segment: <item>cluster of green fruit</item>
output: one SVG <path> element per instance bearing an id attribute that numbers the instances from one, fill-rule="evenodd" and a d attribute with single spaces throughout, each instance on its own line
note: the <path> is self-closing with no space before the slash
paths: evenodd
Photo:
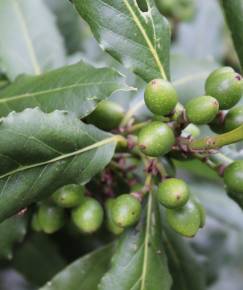
<path id="1" fill-rule="evenodd" d="M 168 224 L 178 233 L 182 235 L 187 237 L 191 237 L 195 236 L 198 230 L 204 226 L 206 217 L 205 210 L 201 203 L 194 197 L 190 193 L 190 191 L 187 185 L 183 180 L 175 178 L 169 178 L 159 184 L 157 193 L 157 197 L 159 201 L 166 209 L 166 215 Z"/>
<path id="2" fill-rule="evenodd" d="M 192 137 L 196 137 L 200 134 L 200 130 L 196 125 L 203 125 L 208 124 L 211 128 L 216 122 L 217 116 L 224 110 L 229 109 L 238 103 L 243 93 L 243 82 L 242 77 L 231 68 L 225 67 L 216 70 L 210 74 L 205 84 L 206 96 L 197 97 L 187 102 L 185 105 L 184 113 L 185 123 L 189 124 L 186 128 Z M 159 185 L 158 196 L 160 202 L 167 208 L 167 215 L 168 223 L 178 232 L 186 236 L 194 235 L 200 226 L 204 225 L 204 208 L 192 199 L 188 202 L 189 196 L 188 189 L 184 181 L 172 178 L 165 181 Z M 176 143 L 176 134 L 168 123 L 156 120 L 151 122 L 142 128 L 138 135 L 138 144 L 141 151 L 145 154 L 151 157 L 158 157 L 169 153 L 173 148 Z M 177 107 L 181 110 L 181 106 L 178 102 L 176 90 L 170 82 L 160 79 L 154 79 L 146 86 L 144 98 L 147 108 L 154 114 L 157 120 L 161 116 L 169 116 L 171 121 L 177 114 Z M 224 175 L 224 179 L 229 195 L 243 205 L 243 160 L 232 162 L 225 170 Z M 233 130 L 243 124 L 243 114 L 242 105 L 231 110 L 225 114 L 224 126 L 218 122 L 218 130 L 222 131 L 222 126 L 225 131 Z"/>
<path id="3" fill-rule="evenodd" d="M 34 213 L 32 219 L 32 229 L 36 231 L 43 231 L 44 233 L 51 234 L 61 229 L 65 223 L 66 215 L 66 209 L 71 210 L 71 218 L 73 223 L 82 233 L 87 234 L 93 233 L 101 227 L 104 219 L 104 211 L 102 205 L 95 198 L 86 196 L 84 195 L 85 190 L 83 186 L 71 184 L 73 185 L 66 185 L 55 192 L 48 201 L 39 204 L 37 212 Z M 106 223 L 107 227 L 112 233 L 117 234 L 123 233 L 124 229 L 135 224 L 139 219 L 141 212 L 141 203 L 136 197 L 131 194 L 123 194 L 115 198 L 108 198 L 105 203 Z"/>
<path id="4" fill-rule="evenodd" d="M 229 109 L 238 103 L 243 93 L 243 79 L 238 73 L 234 72 L 232 68 L 225 67 L 216 70 L 210 74 L 205 84 L 206 96 L 202 96 L 194 98 L 186 103 L 185 108 L 186 121 L 195 125 L 201 125 L 208 124 L 212 128 L 217 128 L 217 132 L 225 128 L 225 130 L 231 130 L 236 128 L 242 124 L 243 116 L 243 107 L 241 106 L 234 108 L 227 113 L 225 118 L 224 125 L 220 124 L 217 117 L 221 110 Z M 158 121 L 153 121 L 141 130 L 138 137 L 138 142 L 141 149 L 146 155 L 157 157 L 166 154 L 171 151 L 172 147 L 175 143 L 175 136 L 173 130 L 165 123 Z M 149 110 L 156 116 L 167 116 L 178 110 L 181 106 L 178 102 L 177 92 L 171 83 L 165 80 L 159 79 L 155 79 L 148 84 L 145 91 L 145 102 Z"/>
<path id="5" fill-rule="evenodd" d="M 233 108 L 239 101 L 243 93 L 243 78 L 231 68 L 225 67 L 216 70 L 209 75 L 205 85 L 206 95 L 194 98 L 186 103 L 184 107 L 179 103 L 176 89 L 169 81 L 160 79 L 153 80 L 145 87 L 144 100 L 147 107 L 154 115 L 153 120 L 142 124 L 140 130 L 131 131 L 134 133 L 132 150 L 128 145 L 124 150 L 129 150 L 129 154 L 142 155 L 149 163 L 164 155 L 172 157 L 174 146 L 178 146 L 180 139 L 186 133 L 191 138 L 195 138 L 200 135 L 200 129 L 196 126 L 207 124 L 217 132 L 228 131 L 243 125 L 243 106 Z M 144 192 L 136 192 L 130 187 L 131 194 L 123 194 L 116 197 L 106 199 L 104 206 L 98 201 L 92 197 L 85 196 L 84 187 L 77 185 L 68 185 L 56 191 L 48 202 L 40 204 L 37 213 L 33 215 L 32 225 L 35 230 L 52 233 L 60 229 L 64 224 L 67 208 L 71 209 L 71 217 L 74 224 L 84 233 L 92 233 L 98 230 L 101 226 L 105 217 L 107 227 L 113 234 L 120 234 L 126 228 L 136 224 L 140 217 L 142 209 L 141 202 L 144 196 Z M 161 176 L 163 181 L 158 186 L 157 197 L 159 201 L 166 209 L 166 215 L 168 223 L 175 231 L 184 236 L 192 238 L 205 223 L 205 210 L 198 200 L 192 196 L 186 183 L 180 179 L 167 177 L 175 175 L 167 172 L 167 175 Z M 105 100 L 99 104 L 93 113 L 86 118 L 87 122 L 107 131 L 118 129 L 126 135 L 126 127 L 119 128 L 122 120 L 124 120 L 124 110 L 114 102 Z M 224 169 L 224 181 L 229 195 L 243 206 L 243 159 L 232 163 Z M 152 176 L 152 183 L 156 185 L 159 180 Z M 180 125 L 179 129 L 172 124 Z M 157 174 L 156 167 L 153 176 Z M 153 191 L 152 187 L 148 190 Z"/>

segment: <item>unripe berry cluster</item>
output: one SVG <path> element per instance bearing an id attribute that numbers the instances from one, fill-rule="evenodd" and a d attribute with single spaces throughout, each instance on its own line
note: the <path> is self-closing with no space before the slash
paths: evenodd
<path id="1" fill-rule="evenodd" d="M 72 222 L 82 233 L 87 234 L 93 233 L 99 229 L 105 220 L 106 226 L 110 232 L 116 235 L 123 233 L 126 228 L 137 224 L 141 215 L 143 201 L 148 193 L 153 194 L 154 188 L 158 188 L 156 195 L 159 202 L 165 209 L 168 224 L 178 233 L 187 237 L 193 237 L 205 223 L 205 210 L 201 203 L 191 194 L 188 185 L 184 180 L 176 178 L 173 162 L 174 159 L 182 159 L 195 158 L 205 162 L 223 176 L 228 195 L 243 207 L 243 160 L 233 161 L 226 164 L 215 164 L 208 159 L 214 153 L 211 148 L 217 149 L 215 138 L 197 139 L 200 135 L 200 125 L 207 125 L 218 134 L 234 130 L 243 125 L 243 105 L 231 108 L 238 103 L 243 93 L 243 81 L 241 76 L 229 67 L 214 70 L 206 80 L 205 87 L 206 94 L 189 100 L 184 106 L 180 104 L 175 87 L 168 80 L 156 79 L 148 83 L 145 89 L 144 100 L 148 109 L 153 115 L 152 120 L 133 124 L 136 120 L 123 124 L 126 117 L 122 108 L 114 102 L 108 101 L 102 101 L 93 112 L 84 120 L 106 130 L 121 133 L 125 143 L 117 147 L 116 152 L 119 159 L 115 157 L 108 170 L 115 171 L 107 177 L 107 187 L 103 192 L 106 196 L 100 194 L 98 199 L 85 194 L 85 187 L 78 185 L 67 185 L 56 191 L 48 201 L 39 204 L 37 212 L 33 215 L 32 224 L 33 229 L 47 233 L 53 233 L 59 230 L 64 224 L 66 217 L 71 216 Z M 125 194 L 117 193 L 112 184 L 112 177 L 117 170 L 128 190 L 124 190 Z M 140 178 L 135 177 L 133 170 L 140 171 Z M 141 177 L 141 167 L 144 173 L 146 178 Z M 124 160 L 131 165 L 124 167 Z M 220 136 L 221 140 L 225 135 Z"/>
<path id="2" fill-rule="evenodd" d="M 191 196 L 189 188 L 183 180 L 175 178 L 169 178 L 159 184 L 157 193 L 157 197 L 159 201 L 166 209 L 166 214 L 167 220 L 170 226 L 177 232 L 182 235 L 187 237 L 191 237 L 195 236 L 200 227 L 203 227 L 205 222 L 205 211 L 203 206 L 198 200 Z"/>
<path id="3" fill-rule="evenodd" d="M 131 194 L 123 194 L 115 198 L 108 198 L 105 203 L 104 210 L 101 203 L 94 198 L 90 197 L 84 195 L 85 190 L 83 186 L 75 185 L 68 185 L 59 189 L 52 195 L 51 199 L 39 204 L 37 211 L 33 214 L 32 221 L 32 228 L 36 231 L 42 231 L 47 234 L 52 234 L 58 231 L 64 226 L 67 215 L 67 209 L 71 210 L 71 219 L 75 226 L 84 234 L 90 234 L 96 232 L 101 226 L 103 222 L 105 214 L 106 212 L 106 224 L 108 229 L 114 234 L 121 234 L 125 228 L 129 227 L 137 223 L 140 217 L 142 206 L 141 208 L 141 203 L 136 197 Z"/>

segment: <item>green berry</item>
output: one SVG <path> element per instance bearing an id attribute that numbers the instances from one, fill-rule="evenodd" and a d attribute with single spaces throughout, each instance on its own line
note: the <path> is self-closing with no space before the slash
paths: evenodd
<path id="1" fill-rule="evenodd" d="M 230 67 L 226 67 L 228 66 L 224 67 L 221 67 L 217 69 L 216 69 L 212 72 L 211 72 L 206 81 L 206 85 L 207 87 L 208 83 L 212 82 L 215 77 L 221 74 L 228 73 L 234 73 L 234 69 Z"/>
<path id="2" fill-rule="evenodd" d="M 186 204 L 189 199 L 190 193 L 189 194 L 189 189 L 187 185 L 183 180 L 175 178 L 169 178 L 171 179 L 167 179 L 161 183 L 160 184 L 158 188 L 157 195 L 157 197 L 160 203 L 166 207 L 172 209 L 182 207 Z"/>
<path id="3" fill-rule="evenodd" d="M 210 96 L 203 96 L 192 99 L 188 102 L 185 107 L 188 120 L 193 123 L 199 125 L 207 124 L 211 122 L 216 116 L 219 110 L 219 105 L 218 101 L 214 98 Z"/>
<path id="4" fill-rule="evenodd" d="M 127 194 L 123 194 L 116 198 L 116 199 L 113 205 L 112 212 L 112 220 L 119 226 L 124 228 L 127 227 L 131 226 L 138 222 L 139 219 L 141 214 L 141 204 L 138 199 L 133 196 L 134 195 Z"/>
<path id="5" fill-rule="evenodd" d="M 65 213 L 63 209 L 56 206 L 51 205 L 47 204 L 43 204 L 39 206 L 38 215 L 38 219 L 40 226 L 44 233 L 51 234 L 57 231 L 64 225 L 65 219 Z"/>
<path id="6" fill-rule="evenodd" d="M 182 132 L 182 135 L 186 137 L 191 136 L 191 137 L 196 138 L 200 135 L 200 131 L 199 127 L 193 124 L 189 124 Z"/>
<path id="7" fill-rule="evenodd" d="M 170 16 L 172 15 L 175 8 L 177 4 L 176 1 L 178 0 L 157 0 L 155 1 L 156 5 L 161 13 L 161 14 Z"/>
<path id="8" fill-rule="evenodd" d="M 168 209 L 166 210 L 166 214 L 167 220 L 172 229 L 176 230 L 175 231 L 183 236 L 187 237 L 191 237 L 195 236 L 200 227 L 201 223 L 201 218 L 200 213 L 197 206 L 196 205 L 192 200 L 189 200 L 184 207 L 177 209 Z"/>
<path id="9" fill-rule="evenodd" d="M 229 197 L 232 199 L 243 209 L 243 193 L 241 192 L 242 193 L 231 191 L 229 191 L 227 192 Z"/>
<path id="10" fill-rule="evenodd" d="M 225 115 L 223 111 L 220 111 L 212 121 L 208 124 L 211 130 L 216 133 L 219 134 L 221 134 L 225 132 L 224 123 L 224 121 Z"/>
<path id="11" fill-rule="evenodd" d="M 226 186 L 228 192 L 236 192 L 240 194 L 243 194 L 243 160 L 238 160 L 234 162 L 227 166 L 224 172 L 224 182 Z"/>
<path id="12" fill-rule="evenodd" d="M 79 185 L 73 184 L 69 184 L 71 185 L 67 185 L 57 190 L 52 196 L 53 201 L 59 206 L 65 208 L 70 208 L 75 207 L 81 204 L 81 203 L 84 198 L 84 187 Z"/>
<path id="13" fill-rule="evenodd" d="M 138 144 L 143 153 L 149 156 L 157 157 L 158 156 L 164 155 L 169 152 L 172 148 L 172 147 L 175 142 L 175 137 L 173 132 L 171 128 L 167 125 L 161 122 L 157 121 L 153 121 L 140 130 L 138 137 Z"/>
<path id="14" fill-rule="evenodd" d="M 100 227 L 103 221 L 103 215 L 104 217 L 103 209 L 99 202 L 95 199 L 94 198 L 86 197 L 80 206 L 72 210 L 72 219 L 75 225 L 84 233 L 92 233 L 98 230 Z"/>
<path id="15" fill-rule="evenodd" d="M 226 131 L 230 131 L 235 129 L 240 126 L 243 125 L 243 105 L 236 107 L 230 110 L 226 115 L 224 122 L 224 126 Z"/>
<path id="16" fill-rule="evenodd" d="M 144 97 L 145 103 L 148 108 L 153 114 L 160 115 L 166 115 L 172 112 L 176 105 L 178 101 L 178 99 L 177 94 L 175 89 L 171 83 L 165 80 L 161 79 L 156 79 L 154 80 L 153 80 L 146 86 L 145 93 Z"/>
<path id="17" fill-rule="evenodd" d="M 225 109 L 229 109 L 235 105 L 240 99 L 243 93 L 243 82 L 242 77 L 238 74 L 234 72 L 230 71 L 226 72 L 218 73 L 213 72 L 208 78 L 206 82 L 205 87 L 206 93 L 212 96 L 218 100 L 220 109 L 225 110 Z"/>
<path id="18" fill-rule="evenodd" d="M 119 127 L 120 123 L 124 116 L 124 111 L 122 107 L 118 104 L 114 102 L 105 100 L 98 104 L 96 108 L 86 119 L 88 122 L 93 124 L 101 129 L 103 129 L 109 131 L 111 130 Z"/>
<path id="19" fill-rule="evenodd" d="M 39 222 L 37 213 L 35 213 L 32 217 L 31 223 L 31 227 L 34 231 L 38 232 L 42 231 L 42 230 L 41 226 Z"/>
<path id="20" fill-rule="evenodd" d="M 110 198 L 106 201 L 105 205 L 107 220 L 106 218 L 106 223 L 107 227 L 111 233 L 117 235 L 121 234 L 124 230 L 125 229 L 119 226 L 113 221 L 112 216 L 112 209 L 115 202 L 115 200 L 114 198 Z"/>
<path id="21" fill-rule="evenodd" d="M 199 211 L 200 215 L 200 228 L 203 228 L 206 222 L 206 211 L 203 205 L 202 204 L 197 198 L 193 197 L 193 201 L 197 207 Z"/>

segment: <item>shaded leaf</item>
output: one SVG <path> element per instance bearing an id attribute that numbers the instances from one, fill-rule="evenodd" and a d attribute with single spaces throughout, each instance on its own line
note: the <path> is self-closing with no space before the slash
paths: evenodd
<path id="1" fill-rule="evenodd" d="M 14 268 L 25 277 L 28 281 L 32 283 L 36 286 L 40 286 L 53 277 L 57 273 L 63 269 L 66 265 L 66 263 L 58 251 L 56 246 L 48 236 L 44 234 L 36 234 L 29 237 L 17 250 L 14 256 L 13 263 Z"/>
<path id="2" fill-rule="evenodd" d="M 111 244 L 88 254 L 84 256 L 77 260 L 55 276 L 55 277 L 39 290 L 81 290 L 96 290 L 99 282 L 101 278 L 105 272 L 108 268 L 113 248 Z"/>
<path id="3" fill-rule="evenodd" d="M 86 125 L 79 121 L 79 119 L 66 112 L 58 111 L 48 114 L 42 112 L 38 109 L 27 109 L 21 113 L 11 113 L 8 117 L 0 119 L 0 161 L 1 165 L 0 172 L 0 221 L 2 221 L 22 208 L 28 206 L 31 202 L 36 201 L 50 194 L 63 185 L 71 183 L 86 183 L 93 176 L 104 168 L 112 158 L 116 142 L 116 137 L 101 131 L 90 125 Z"/>
<path id="4" fill-rule="evenodd" d="M 191 183 L 190 187 L 192 192 L 198 196 L 204 205 L 206 209 L 207 215 L 209 215 L 218 221 L 220 221 L 226 228 L 226 226 L 230 228 L 242 231 L 243 229 L 242 221 L 243 217 L 243 213 L 241 209 L 232 199 L 227 196 L 223 187 L 216 184 L 211 184 L 207 182 L 202 182 L 200 179 L 200 183 Z"/>
<path id="5" fill-rule="evenodd" d="M 42 0 L 1 0 L 0 5 L 0 65 L 6 72 L 9 78 L 13 80 L 16 76 L 23 73 L 38 74 L 56 67 L 64 65 L 65 61 L 65 53 L 62 41 L 55 24 L 54 18 L 43 2 Z"/>
<path id="6" fill-rule="evenodd" d="M 81 61 L 80 63 L 55 70 L 39 76 L 21 76 L 11 85 L 0 91 L 0 116 L 5 116 L 12 111 L 21 111 L 28 107 L 34 107 L 38 106 L 45 112 L 50 112 L 56 109 L 65 110 L 69 110 L 76 113 L 79 117 L 83 117 L 87 115 L 93 110 L 95 109 L 97 103 L 111 95 L 115 91 L 127 88 L 124 86 L 122 76 L 117 72 L 108 68 L 95 68 L 92 66 Z"/>
<path id="7" fill-rule="evenodd" d="M 196 257 L 189 245 L 185 240 L 168 228 L 168 226 L 164 224 L 163 238 L 166 249 L 166 252 L 168 256 L 168 260 L 171 274 L 173 278 L 173 285 L 172 290 L 205 290 L 206 288 L 205 274 L 204 271 L 198 262 L 197 263 Z"/>
<path id="8" fill-rule="evenodd" d="M 45 0 L 46 4 L 51 8 L 51 10 L 55 15 L 57 19 L 57 23 L 58 27 L 64 38 L 65 44 L 67 48 L 68 53 L 75 53 L 75 52 L 80 50 L 82 42 L 83 42 L 83 30 L 81 24 L 81 20 L 77 12 L 69 1 L 65 0 Z"/>
<path id="9" fill-rule="evenodd" d="M 15 216 L 6 220 L 0 224 L 0 259 L 11 259 L 13 255 L 12 251 L 15 244 L 22 241 L 26 233 L 26 229 L 27 223 L 26 218 L 23 216 Z"/>
<path id="10" fill-rule="evenodd" d="M 171 286 L 171 278 L 168 270 L 166 254 L 161 239 L 160 222 L 160 218 L 156 202 L 151 194 L 150 194 L 144 217 L 137 227 L 127 231 L 120 239 L 114 255 L 112 259 L 112 266 L 102 279 L 99 290 L 139 290 L 169 290 Z"/>
<path id="11" fill-rule="evenodd" d="M 148 81 L 155 78 L 165 78 L 169 76 L 169 59 L 170 37 L 170 28 L 166 19 L 160 14 L 152 0 L 147 0 L 148 12 L 142 12 L 139 8 L 135 0 L 124 0 L 120 1 L 116 0 L 88 0 L 90 1 L 75 0 L 74 3 L 79 13 L 90 26 L 92 31 L 100 46 L 115 58 L 133 71 L 145 80 Z"/>
<path id="12" fill-rule="evenodd" d="M 241 64 L 241 68 L 243 69 L 243 1 L 241 0 L 227 1 L 229 0 L 221 0 L 222 5 L 228 25 L 230 29 L 235 47 Z"/>

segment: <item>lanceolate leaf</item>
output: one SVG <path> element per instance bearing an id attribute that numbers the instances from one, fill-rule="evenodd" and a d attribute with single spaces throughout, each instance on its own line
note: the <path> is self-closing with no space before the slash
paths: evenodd
<path id="1" fill-rule="evenodd" d="M 54 17 L 44 4 L 42 0 L 0 0 L 0 65 L 6 72 L 9 78 L 13 80 L 18 75 L 24 73 L 35 74 L 39 74 L 44 71 L 52 69 L 58 66 L 62 66 L 65 62 L 65 53 L 61 37 L 56 27 Z"/>
<path id="2" fill-rule="evenodd" d="M 127 67 L 131 69 L 145 80 L 149 81 L 154 78 L 167 78 L 169 75 L 169 58 L 170 36 L 170 29 L 167 20 L 161 16 L 152 0 L 147 0 L 148 12 L 142 12 L 138 6 L 136 0 L 91 0 L 87 1 L 79 0 L 73 0 L 74 3 L 81 16 L 88 22 L 94 35 L 100 44 L 99 45 Z"/>
<path id="3" fill-rule="evenodd" d="M 105 272 L 108 268 L 112 252 L 113 247 L 110 245 L 95 251 L 79 259 L 66 268 L 58 274 L 50 281 L 43 287 L 38 290 L 97 290 L 97 286 L 101 278 Z"/>
<path id="4" fill-rule="evenodd" d="M 70 183 L 85 183 L 89 181 L 91 177 L 103 169 L 112 158 L 117 138 L 101 131 L 90 125 L 86 125 L 80 122 L 79 119 L 68 113 L 58 111 L 48 114 L 42 112 L 38 109 L 27 109 L 21 113 L 11 113 L 8 117 L 0 119 L 0 162 L 1 166 L 0 171 L 0 222 L 22 208 L 27 206 L 32 202 L 37 200 L 52 193 L 60 186 Z"/>
<path id="5" fill-rule="evenodd" d="M 241 0 L 227 1 L 229 0 L 221 0 L 224 11 L 228 25 L 231 31 L 235 47 L 240 61 L 242 70 L 243 70 L 243 1 Z"/>
<path id="6" fill-rule="evenodd" d="M 151 194 L 149 197 L 147 206 L 144 218 L 137 227 L 125 233 L 123 237 L 120 240 L 114 256 L 113 256 L 111 269 L 107 273 L 102 279 L 99 290 L 156 290 L 169 290 L 171 286 L 171 279 L 167 265 L 167 260 L 161 237 L 160 218 L 156 202 Z"/>
<path id="7" fill-rule="evenodd" d="M 0 225 L 0 260 L 3 259 L 11 259 L 13 255 L 12 251 L 14 246 L 16 242 L 21 242 L 24 237 L 26 233 L 27 222 L 26 217 L 22 216 L 16 216 L 8 219 L 2 223 Z"/>
<path id="8" fill-rule="evenodd" d="M 5 116 L 12 111 L 21 111 L 26 108 L 39 106 L 44 112 L 51 112 L 56 109 L 63 110 L 69 110 L 76 113 L 79 117 L 83 117 L 89 114 L 96 107 L 96 103 L 110 96 L 114 92 L 126 88 L 126 87 L 120 74 L 112 69 L 106 68 L 95 68 L 92 66 L 81 61 L 80 63 L 55 70 L 39 76 L 21 76 L 11 85 L 0 91 L 0 116 Z"/>

